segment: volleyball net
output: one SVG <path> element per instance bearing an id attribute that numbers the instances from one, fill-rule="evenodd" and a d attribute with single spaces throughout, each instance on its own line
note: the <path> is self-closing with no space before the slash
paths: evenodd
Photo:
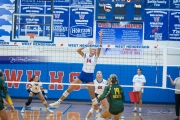
<path id="1" fill-rule="evenodd" d="M 178 73 L 180 62 L 178 58 L 180 58 L 180 49 L 160 46 L 152 46 L 120 45 L 102 45 L 72 44 L 68 44 L 38 43 L 12 43 L 12 46 L 0 46 L 1 53 L 0 57 L 0 69 L 4 72 L 8 87 L 12 95 L 16 97 L 17 93 L 22 90 L 25 90 L 28 80 L 34 75 L 38 75 L 44 87 L 49 93 L 49 98 L 54 98 L 58 97 L 53 95 L 57 93 L 60 94 L 69 87 L 68 86 L 80 73 L 82 71 L 83 59 L 77 52 L 77 48 L 82 47 L 86 48 L 82 51 L 85 53 L 89 53 L 89 48 L 101 48 L 101 52 L 95 69 L 94 78 L 95 80 L 97 71 L 102 71 L 103 77 L 104 79 L 108 79 L 111 74 L 116 74 L 118 78 L 119 82 L 122 87 L 126 88 L 126 91 L 132 91 L 133 84 L 132 79 L 137 73 L 137 69 L 140 68 L 142 69 L 142 74 L 146 77 L 146 82 L 144 88 L 173 89 L 166 75 L 170 74 L 173 78 L 178 77 Z M 76 90 L 83 94 L 87 92 L 84 91 L 86 84 L 81 84 Z M 18 93 L 18 97 L 24 97 L 27 94 L 23 92 L 21 96 Z M 77 96 L 73 95 L 72 94 L 71 98 L 76 100 Z M 89 99 L 88 95 L 84 99 Z M 82 95 L 81 98 L 84 98 Z"/>

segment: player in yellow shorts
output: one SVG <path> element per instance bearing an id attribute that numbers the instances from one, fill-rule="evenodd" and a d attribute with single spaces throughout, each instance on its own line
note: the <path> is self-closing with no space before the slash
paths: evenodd
<path id="1" fill-rule="evenodd" d="M 109 79 L 110 83 L 109 85 L 105 87 L 105 88 L 102 95 L 99 95 L 98 98 L 100 100 L 102 100 L 107 97 L 109 101 L 109 109 L 106 109 L 101 115 L 101 120 L 104 120 L 110 116 L 114 116 L 114 120 L 119 120 L 119 118 L 121 114 L 124 110 L 124 105 L 123 103 L 125 99 L 124 94 L 122 87 L 118 85 L 118 80 L 116 75 L 115 74 L 111 74 Z"/>
<path id="2" fill-rule="evenodd" d="M 3 102 L 2 91 L 6 97 L 7 101 L 10 106 L 10 107 L 13 112 L 14 108 L 13 103 L 7 89 L 6 85 L 4 81 L 4 77 L 3 72 L 0 71 L 0 92 L 1 90 L 0 99 L 0 116 L 1 120 L 8 120 L 8 116 L 5 109 Z"/>

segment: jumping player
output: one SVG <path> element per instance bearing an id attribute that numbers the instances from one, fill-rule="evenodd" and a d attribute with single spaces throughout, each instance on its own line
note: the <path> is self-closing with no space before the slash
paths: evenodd
<path id="1" fill-rule="evenodd" d="M 21 111 L 23 114 L 25 111 L 26 107 L 30 105 L 35 94 L 41 101 L 42 101 L 48 112 L 52 113 L 53 111 L 49 109 L 48 105 L 44 97 L 48 98 L 46 97 L 48 96 L 46 96 L 41 83 L 39 80 L 39 77 L 35 75 L 36 76 L 34 76 L 28 81 L 31 82 L 28 87 L 27 91 L 29 92 L 29 96 L 28 100 L 25 104 Z"/>
<path id="2" fill-rule="evenodd" d="M 100 72 L 99 70 L 96 74 L 96 79 L 94 80 L 95 88 L 95 94 L 96 98 L 98 95 L 103 93 L 105 86 L 106 85 L 108 84 L 107 80 L 103 79 L 102 74 L 101 70 Z M 106 98 L 102 100 L 101 103 L 100 108 L 99 106 L 99 111 L 101 111 L 104 106 L 106 110 L 107 109 L 109 108 L 109 104 Z M 93 112 L 94 112 L 94 105 L 92 105 L 91 109 L 89 111 L 86 116 L 86 119 L 84 120 L 88 120 Z M 111 120 L 111 117 L 108 118 Z"/>
<path id="3" fill-rule="evenodd" d="M 102 95 L 98 95 L 98 99 L 101 100 L 102 100 L 107 97 L 109 101 L 109 108 L 104 111 L 101 115 L 101 120 L 105 120 L 107 118 L 111 116 L 114 116 L 114 120 L 119 120 L 119 118 L 121 114 L 124 110 L 124 106 L 123 103 L 125 99 L 124 94 L 122 87 L 118 85 L 118 79 L 116 75 L 115 74 L 111 74 L 109 79 L 110 83 L 108 86 L 106 86 L 104 90 Z"/>
<path id="4" fill-rule="evenodd" d="M 134 90 L 132 90 L 139 93 L 139 105 L 140 103 L 139 111 L 137 112 L 141 113 L 142 103 L 142 101 L 143 87 L 141 87 L 145 85 L 143 84 L 147 81 L 146 80 L 144 75 L 142 75 L 142 69 L 140 68 L 138 68 L 137 71 L 138 74 L 133 77 L 133 82 Z M 134 109 L 133 112 L 136 112 L 137 110 L 137 104 L 135 101 L 134 105 Z"/>
<path id="5" fill-rule="evenodd" d="M 81 51 L 85 48 L 78 48 L 77 51 L 84 59 L 84 61 L 82 71 L 80 75 L 73 81 L 69 87 L 63 94 L 58 101 L 55 102 L 50 104 L 51 107 L 55 107 L 55 108 L 59 107 L 60 104 L 69 94 L 70 93 L 78 86 L 76 85 L 72 85 L 75 84 L 82 84 L 82 82 L 84 82 L 88 84 L 94 84 L 93 81 L 93 75 L 94 71 L 97 61 L 98 58 L 100 54 L 101 48 L 98 48 L 96 52 L 96 49 L 92 48 L 89 49 L 89 54 L 86 54 Z M 99 115 L 98 105 L 98 102 L 95 96 L 94 90 L 94 86 L 88 86 L 89 93 L 92 101 L 92 103 L 94 106 L 97 114 L 96 115 L 97 120 Z M 102 31 L 100 31 L 99 34 L 100 40 L 100 44 L 102 44 Z M 89 40 L 88 44 L 92 44 L 94 42 L 90 41 Z"/>
<path id="6" fill-rule="evenodd" d="M 4 81 L 4 76 L 2 71 L 0 71 L 0 92 L 1 90 L 0 99 L 0 116 L 1 120 L 8 120 L 8 116 L 6 112 L 5 108 L 3 104 L 3 100 L 2 93 L 3 92 L 6 97 L 7 101 L 10 106 L 11 110 L 14 111 L 14 108 L 13 103 L 7 89 L 6 85 Z"/>

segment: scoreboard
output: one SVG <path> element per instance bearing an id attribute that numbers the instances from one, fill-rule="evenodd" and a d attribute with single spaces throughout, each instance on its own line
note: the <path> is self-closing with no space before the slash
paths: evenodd
<path id="1" fill-rule="evenodd" d="M 143 21 L 144 19 L 144 8 L 145 0 L 96 0 L 96 20 L 103 21 Z"/>

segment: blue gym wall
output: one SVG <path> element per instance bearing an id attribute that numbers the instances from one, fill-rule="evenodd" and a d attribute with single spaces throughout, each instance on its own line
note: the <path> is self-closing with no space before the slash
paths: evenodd
<path id="1" fill-rule="evenodd" d="M 98 64 L 95 71 L 97 71 L 101 70 L 103 73 L 103 78 L 107 79 L 111 73 L 117 74 L 119 81 L 121 85 L 132 85 L 132 79 L 136 72 L 139 67 L 143 69 L 143 74 L 144 74 L 146 78 L 146 82 L 145 86 L 157 86 L 161 87 L 162 85 L 162 66 L 158 66 L 158 71 L 157 78 L 158 76 L 158 81 L 157 83 L 155 82 L 156 72 L 155 73 L 156 67 L 154 66 L 145 66 L 123 65 L 112 65 Z M 23 74 L 21 79 L 20 82 L 27 82 L 27 76 L 26 71 L 29 70 L 33 70 L 33 71 L 37 70 L 41 71 L 41 75 L 40 76 L 41 82 L 50 82 L 50 78 L 49 71 L 56 71 L 54 72 L 62 71 L 65 73 L 64 74 L 62 82 L 65 83 L 69 83 L 69 73 L 74 72 L 81 72 L 82 66 L 82 64 L 68 63 L 53 63 L 47 62 L 49 63 L 23 64 L 2 64 L 2 62 L 1 61 L 0 67 L 3 72 L 5 69 L 9 69 L 10 71 L 15 70 L 16 70 L 16 75 L 18 70 L 23 70 Z M 143 101 L 145 102 L 152 103 L 170 103 L 174 102 L 174 91 L 163 89 L 146 88 L 144 91 Z M 78 91 L 74 91 L 68 96 L 67 100 L 89 101 L 90 99 L 87 89 L 82 89 Z M 28 97 L 28 93 L 26 90 L 26 85 L 24 84 L 19 84 L 19 88 L 13 88 L 15 87 L 9 88 L 10 95 L 14 98 L 26 98 Z M 63 85 L 64 90 L 48 90 L 47 96 L 51 99 L 58 99 L 59 97 L 68 87 L 67 85 Z M 178 77 L 178 73 L 179 67 L 173 67 L 169 66 L 168 69 L 168 74 L 171 74 L 172 78 Z M 128 93 L 128 92 L 132 91 L 132 88 L 124 88 L 126 98 L 126 102 L 129 102 L 130 100 Z M 167 87 L 172 88 L 173 88 L 168 79 L 167 80 Z M 48 85 L 43 85 L 44 89 L 48 89 Z"/>

